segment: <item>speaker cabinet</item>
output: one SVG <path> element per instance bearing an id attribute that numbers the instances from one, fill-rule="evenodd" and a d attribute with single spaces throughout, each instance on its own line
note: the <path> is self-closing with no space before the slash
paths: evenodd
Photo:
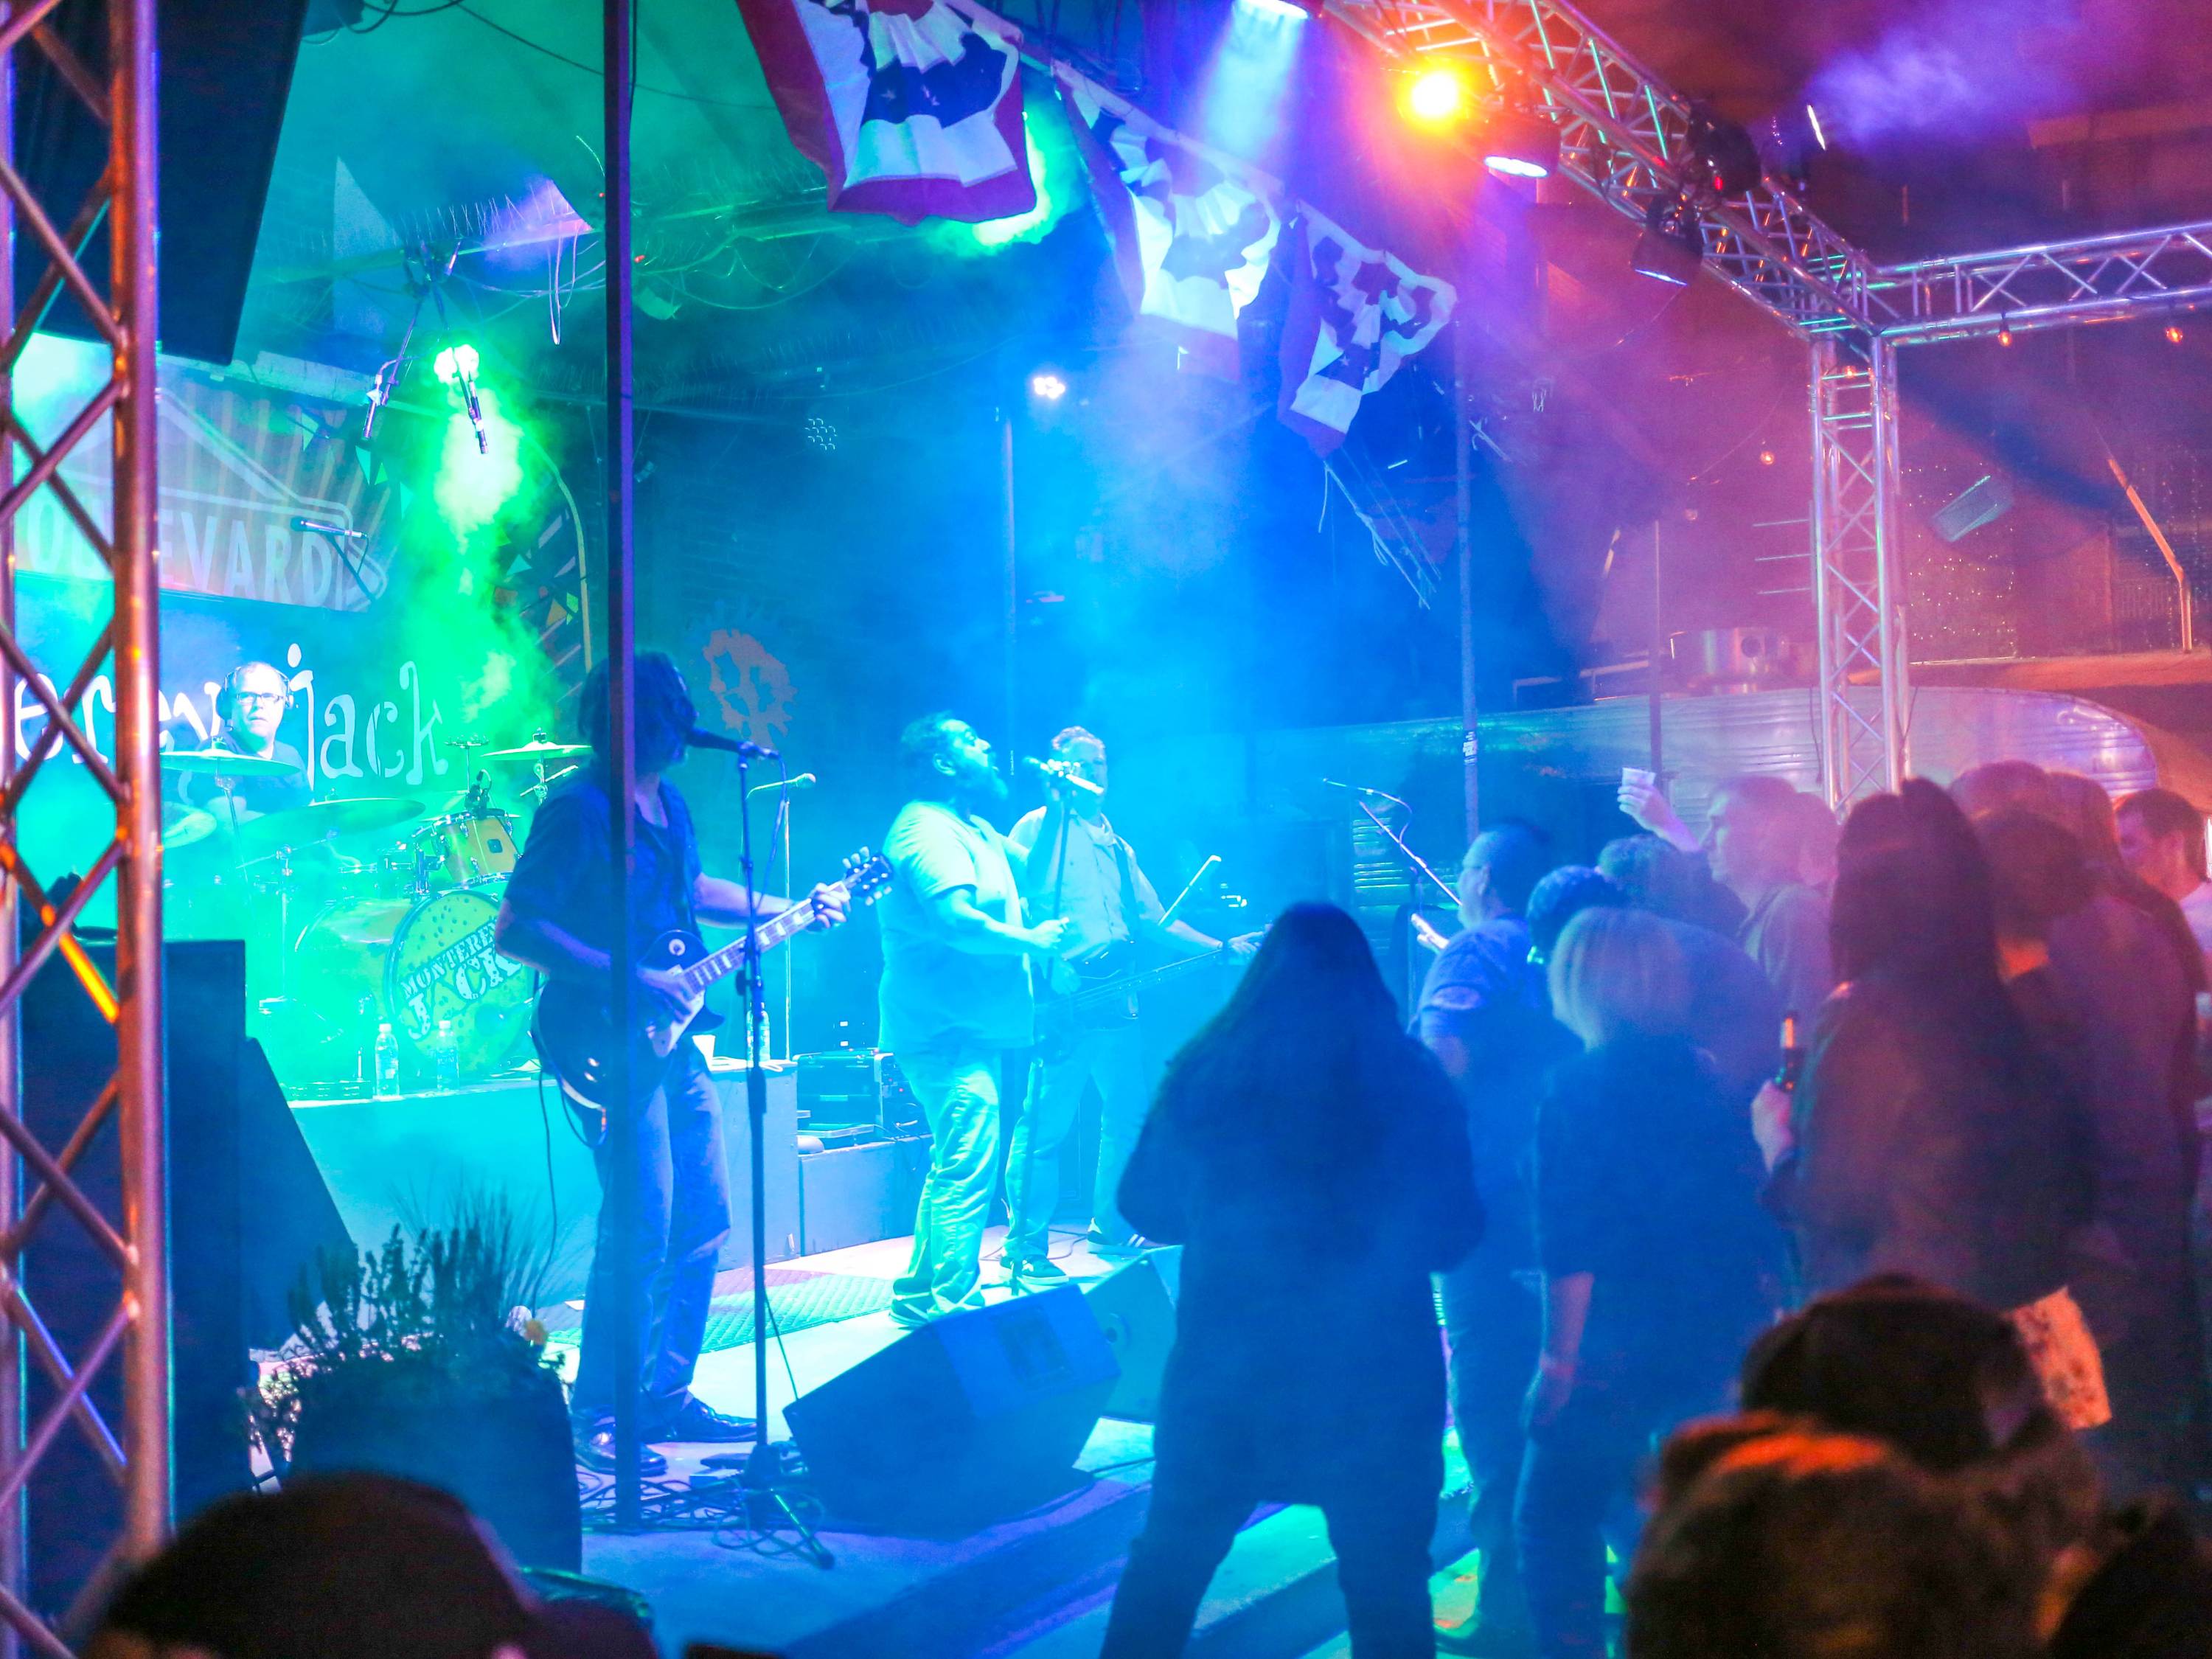
<path id="1" fill-rule="evenodd" d="M 352 1247 L 258 1048 L 245 1038 L 244 949 L 236 940 L 171 941 L 166 947 L 166 1042 L 172 1365 L 172 1474 L 179 1519 L 252 1481 L 238 1390 L 254 1382 L 248 1342 L 283 1340 L 284 1291 L 319 1247 L 347 1251 Z M 50 1149 L 62 1146 L 101 1090 L 115 1065 L 116 1036 L 58 955 L 35 976 L 22 1001 L 23 1111 L 27 1124 Z M 66 1425 L 29 1482 L 31 1598 L 42 1611 L 58 1614 L 94 1571 L 121 1523 L 119 1493 L 86 1435 Z M 50 1333 L 73 1359 L 86 1352 L 120 1297 L 120 1273 L 71 1210 L 55 1204 L 27 1243 L 22 1282 Z M 112 1223 L 120 1218 L 120 1169 L 114 1113 L 110 1111 L 73 1170 L 86 1198 Z M 93 1382 L 88 1395 L 111 1430 L 121 1426 L 120 1359 L 112 1358 Z M 50 1377 L 31 1366 L 27 1403 L 34 1418 L 55 1396 Z M 91 942 L 86 954 L 112 983 L 116 967 L 112 945 Z"/>
<path id="2" fill-rule="evenodd" d="M 1103 1416 L 1135 1422 L 1155 1422 L 1165 1364 L 1176 1335 L 1176 1305 L 1161 1269 L 1150 1255 L 1133 1261 L 1083 1292 L 1118 1363 L 1121 1378 L 1101 1413 Z"/>
<path id="3" fill-rule="evenodd" d="M 925 1534 L 963 1532 L 981 1522 L 1028 1508 L 1067 1486 L 1073 1466 L 1120 1378 L 1114 1352 L 1081 1291 L 1067 1286 L 939 1318 L 792 1403 L 786 1418 L 823 1499 L 836 1518 Z"/>

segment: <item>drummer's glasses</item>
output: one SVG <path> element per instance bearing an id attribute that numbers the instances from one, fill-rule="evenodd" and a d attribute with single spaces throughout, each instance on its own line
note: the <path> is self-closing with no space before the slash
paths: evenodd
<path id="1" fill-rule="evenodd" d="M 240 705 L 260 703 L 278 706 L 289 704 L 289 692 L 239 690 L 233 693 L 234 701 Z"/>

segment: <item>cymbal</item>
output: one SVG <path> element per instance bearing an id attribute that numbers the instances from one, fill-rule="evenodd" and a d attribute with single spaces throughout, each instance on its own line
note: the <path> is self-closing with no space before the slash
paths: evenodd
<path id="1" fill-rule="evenodd" d="M 191 774 L 216 774 L 234 777 L 289 775 L 300 769 L 294 763 L 250 756 L 222 747 L 198 750 L 169 750 L 160 754 L 161 765 L 165 771 Z"/>
<path id="2" fill-rule="evenodd" d="M 209 812 L 173 801 L 163 800 L 162 804 L 162 838 L 166 848 L 172 850 L 199 842 L 213 833 L 217 826 L 216 818 Z"/>
<path id="3" fill-rule="evenodd" d="M 483 758 L 518 758 L 535 761 L 578 757 L 590 754 L 589 745 L 556 743 L 539 733 L 526 744 L 519 746 L 487 751 Z"/>
<path id="4" fill-rule="evenodd" d="M 263 815 L 240 824 L 235 835 L 241 854 L 265 854 L 349 835 L 380 830 L 420 817 L 422 802 L 412 798 L 356 798 L 325 801 Z"/>

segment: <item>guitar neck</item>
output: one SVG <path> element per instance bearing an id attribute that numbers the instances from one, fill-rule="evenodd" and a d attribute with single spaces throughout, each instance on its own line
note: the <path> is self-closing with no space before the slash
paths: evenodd
<path id="1" fill-rule="evenodd" d="M 732 943 L 704 957 L 684 971 L 683 977 L 689 991 L 701 995 L 714 983 L 744 965 L 747 939 L 742 935 Z M 808 905 L 801 902 L 755 927 L 758 948 L 763 954 L 805 929 L 811 919 Z"/>
<path id="2" fill-rule="evenodd" d="M 1205 967 L 1227 960 L 1225 953 L 1218 950 L 1179 959 L 1154 969 L 1088 987 L 1074 994 L 1072 1000 L 1079 1007 L 1098 1006 L 1110 1001 L 1118 1001 Z"/>

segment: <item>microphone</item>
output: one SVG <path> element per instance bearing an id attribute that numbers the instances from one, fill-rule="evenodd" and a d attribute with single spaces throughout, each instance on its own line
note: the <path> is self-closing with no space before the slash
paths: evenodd
<path id="1" fill-rule="evenodd" d="M 1364 798 L 1380 799 L 1404 808 L 1406 804 L 1402 799 L 1386 792 L 1362 786 L 1345 783 L 1323 776 L 1318 781 L 1324 786 L 1348 792 Z"/>
<path id="2" fill-rule="evenodd" d="M 686 734 L 685 742 L 690 747 L 729 753 L 747 760 L 775 760 L 780 758 L 779 751 L 746 740 L 710 732 L 694 726 Z"/>
<path id="3" fill-rule="evenodd" d="M 792 792 L 813 788 L 818 782 L 818 777 L 811 772 L 799 774 L 787 780 L 775 780 L 752 786 L 747 793 L 750 794 L 779 790 Z"/>
<path id="4" fill-rule="evenodd" d="M 1096 798 L 1103 798 L 1106 792 L 1102 787 L 1077 775 L 1063 763 L 1041 761 L 1034 757 L 1023 757 L 1020 763 L 1024 768 L 1050 781 L 1068 786 Z"/>
<path id="5" fill-rule="evenodd" d="M 295 515 L 290 521 L 290 527 L 296 532 L 319 533 L 340 540 L 366 540 L 365 532 L 333 523 Z"/>

